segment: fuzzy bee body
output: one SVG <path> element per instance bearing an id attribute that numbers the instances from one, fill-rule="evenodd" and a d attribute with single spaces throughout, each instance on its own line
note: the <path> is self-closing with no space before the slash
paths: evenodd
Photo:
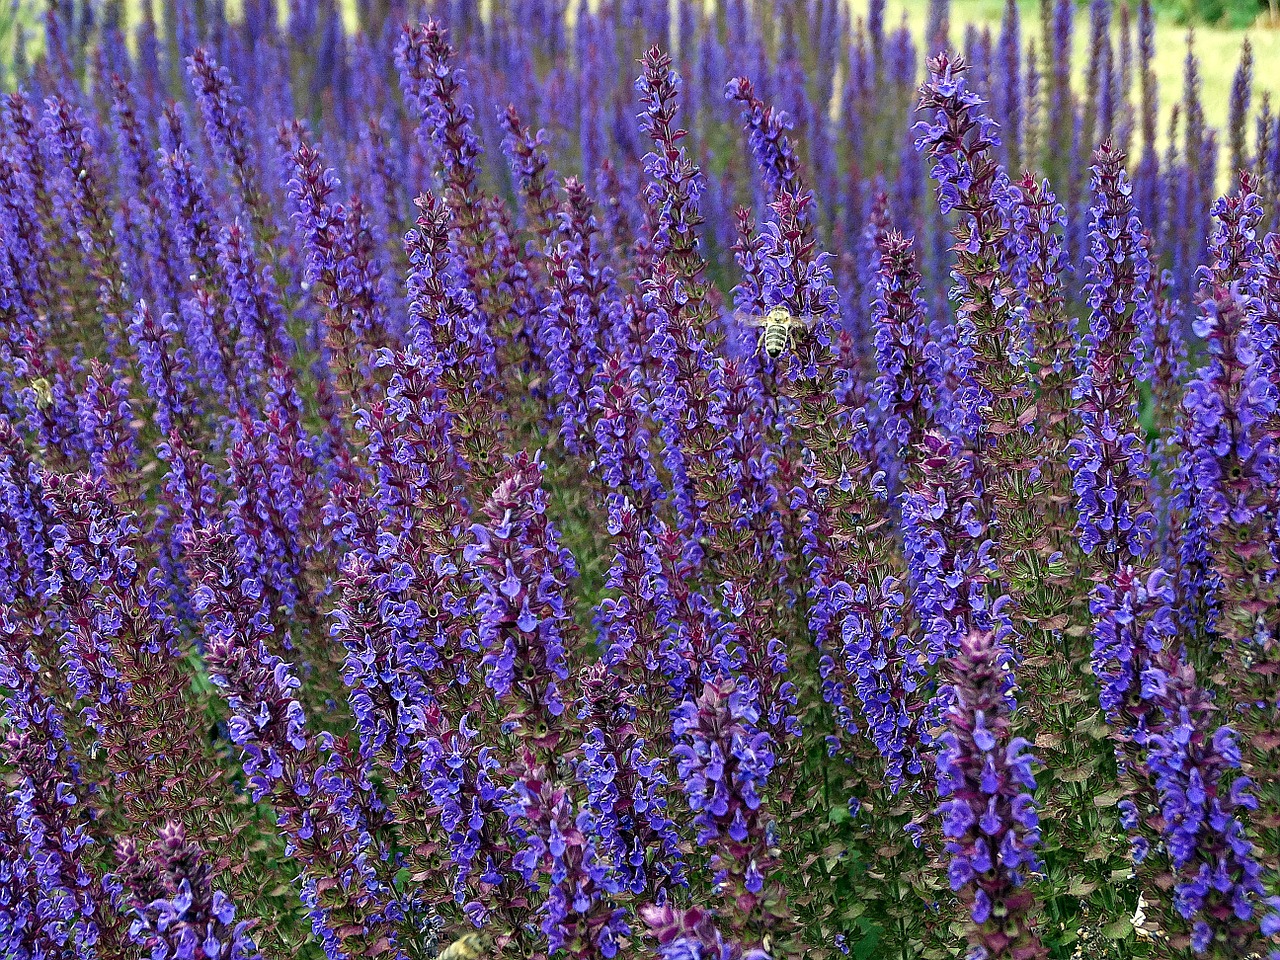
<path id="1" fill-rule="evenodd" d="M 492 942 L 490 936 L 481 932 L 470 932 L 463 935 L 444 948 L 438 955 L 437 960 L 479 960 L 487 954 Z"/>
<path id="2" fill-rule="evenodd" d="M 758 344 L 769 358 L 775 360 L 783 354 L 789 347 L 794 350 L 798 344 L 799 332 L 807 329 L 813 322 L 813 318 L 796 316 L 783 306 L 771 308 L 764 316 L 747 316 L 739 318 L 746 324 L 760 329 Z"/>
<path id="3" fill-rule="evenodd" d="M 41 377 L 31 381 L 30 386 L 34 395 L 37 408 L 41 410 L 47 409 L 53 402 L 53 396 L 52 389 L 47 379 Z"/>

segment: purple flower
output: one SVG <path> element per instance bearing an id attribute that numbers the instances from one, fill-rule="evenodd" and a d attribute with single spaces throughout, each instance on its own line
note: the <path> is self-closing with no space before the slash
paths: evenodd
<path id="1" fill-rule="evenodd" d="M 650 904 L 641 908 L 641 916 L 658 942 L 658 952 L 662 960 L 769 960 L 769 955 L 765 950 L 756 948 L 748 949 L 723 935 L 713 914 L 697 906 L 682 911 L 669 904 Z"/>
<path id="2" fill-rule="evenodd" d="M 307 141 L 300 123 L 295 125 L 291 135 L 296 145 L 291 156 L 296 173 L 287 186 L 296 211 L 293 216 L 307 255 L 307 279 L 318 294 L 324 312 L 326 340 L 335 370 L 335 385 L 340 395 L 356 406 L 366 405 L 371 399 L 370 349 L 386 340 L 388 327 L 382 289 L 382 280 L 369 224 L 360 197 L 353 197 L 345 204 L 335 203 L 332 196 L 340 183 L 332 169 L 325 168 L 319 152 Z"/>
<path id="3" fill-rule="evenodd" d="M 1093 172 L 1094 205 L 1091 209 L 1086 294 L 1092 312 L 1082 371 L 1075 393 L 1080 427 L 1069 449 L 1077 499 L 1080 546 L 1088 555 L 1097 552 L 1096 564 L 1109 571 L 1130 560 L 1142 562 L 1149 553 L 1156 522 L 1145 495 L 1149 471 L 1145 438 L 1138 433 L 1138 379 L 1148 379 L 1151 360 L 1144 345 L 1151 342 L 1150 264 L 1147 253 L 1149 242 L 1133 209 L 1130 184 L 1124 170 L 1124 156 L 1107 142 L 1096 151 Z"/>
<path id="4" fill-rule="evenodd" d="M 111 213 L 107 182 L 100 168 L 101 161 L 95 146 L 95 132 L 83 111 L 61 96 L 48 99 L 42 123 L 50 165 L 57 171 L 54 193 L 61 214 L 77 239 L 87 261 L 90 275 L 97 288 L 98 307 L 110 353 L 118 361 L 122 361 L 122 336 L 127 314 L 132 305 Z"/>
<path id="5" fill-rule="evenodd" d="M 932 338 L 925 306 L 919 294 L 920 277 L 917 270 L 913 239 L 891 230 L 881 240 L 876 299 L 872 308 L 875 327 L 876 362 L 879 374 L 874 386 L 874 394 L 885 419 L 881 428 L 894 471 L 911 468 L 917 458 L 916 450 L 929 423 L 936 421 L 944 379 L 942 345 Z"/>
<path id="6" fill-rule="evenodd" d="M 370 785 L 352 774 L 340 752 L 322 753 L 332 738 L 311 734 L 297 693 L 300 683 L 288 664 L 268 649 L 273 635 L 261 583 L 244 572 L 232 535 L 223 527 L 204 527 L 193 532 L 187 542 L 195 591 L 192 600 L 204 631 L 206 661 L 214 685 L 221 690 L 230 711 L 229 737 L 242 753 L 242 764 L 255 801 L 270 797 L 288 853 L 304 866 L 302 895 L 314 929 L 330 960 L 356 955 L 378 940 L 385 922 L 374 908 L 383 897 L 371 832 L 381 815 L 367 797 Z"/>
<path id="7" fill-rule="evenodd" d="M 521 453 L 511 461 L 472 528 L 474 540 L 464 553 L 480 584 L 478 638 L 484 653 L 485 680 L 499 702 L 512 701 L 505 714 L 533 746 L 550 751 L 561 737 L 561 716 L 565 708 L 559 686 L 568 678 L 566 643 L 575 633 L 565 600 L 568 582 L 578 574 L 572 555 L 559 545 L 557 533 L 547 518 L 547 495 L 542 486 L 540 462 Z"/>
<path id="8" fill-rule="evenodd" d="M 542 901 L 540 926 L 550 951 L 581 958 L 614 957 L 620 949 L 619 940 L 631 934 L 624 910 L 615 905 L 615 895 L 620 892 L 619 879 L 602 856 L 594 838 L 593 815 L 589 810 L 575 811 L 567 791 L 550 783 L 543 769 L 537 769 L 516 784 L 516 795 L 509 807 L 513 827 L 526 834 L 525 847 L 515 858 L 527 882 L 545 877 L 546 891 Z"/>
<path id="9" fill-rule="evenodd" d="M 120 884 L 122 905 L 133 918 L 129 931 L 131 940 L 161 960 L 256 960 L 261 956 L 251 934 L 250 923 L 236 920 L 236 907 L 223 891 L 213 889 L 213 871 L 207 861 L 207 854 L 187 838 L 183 826 L 171 821 L 158 829 L 158 839 L 144 853 L 132 839 L 120 841 L 116 855 L 121 862 L 114 879 Z"/>
<path id="10" fill-rule="evenodd" d="M 735 77 L 728 82 L 725 92 L 726 99 L 738 102 L 742 108 L 742 122 L 747 132 L 750 148 L 764 181 L 768 196 L 772 198 L 783 192 L 798 195 L 803 188 L 800 176 L 800 162 L 787 131 L 794 126 L 792 119 L 785 110 L 777 110 L 767 105 L 756 95 L 752 82 L 744 77 Z"/>
<path id="11" fill-rule="evenodd" d="M 1027 920 L 1035 898 L 1025 887 L 1030 872 L 1038 869 L 1039 822 L 1031 792 L 1036 787 L 1032 770 L 1035 760 L 1027 742 L 1011 735 L 1010 710 L 1003 664 L 1006 658 L 991 631 L 974 631 L 967 636 L 948 666 L 952 695 L 937 761 L 938 794 L 941 801 L 937 811 L 950 860 L 948 871 L 951 888 L 962 896 L 970 911 L 969 941 L 988 956 L 1019 957 L 1046 957 L 1047 953 Z"/>
<path id="12" fill-rule="evenodd" d="M 204 47 L 199 47 L 186 60 L 187 70 L 197 104 L 204 122 L 206 137 L 216 157 L 228 168 L 240 202 L 253 225 L 255 237 L 266 247 L 270 248 L 276 236 L 276 226 L 257 170 L 255 151 L 249 132 L 250 119 L 248 109 L 244 106 L 227 69 L 216 61 Z"/>
<path id="13" fill-rule="evenodd" d="M 711 849 L 711 867 L 735 928 L 768 920 L 764 910 L 767 900 L 778 895 L 776 878 L 770 878 L 774 858 L 771 825 L 764 806 L 763 790 L 776 761 L 773 740 L 756 726 L 760 720 L 748 694 L 732 681 L 706 682 L 696 700 L 687 700 L 672 713 L 673 732 L 678 741 L 673 751 L 677 774 L 694 815 L 697 844 Z"/>

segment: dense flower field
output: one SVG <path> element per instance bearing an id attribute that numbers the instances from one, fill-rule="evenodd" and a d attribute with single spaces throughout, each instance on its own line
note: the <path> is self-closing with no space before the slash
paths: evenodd
<path id="1" fill-rule="evenodd" d="M 177 0 L 158 27 L 147 2 L 126 37 L 117 4 L 52 4 L 38 45 L 21 44 L 0 107 L 0 954 L 5 960 L 510 957 L 821 958 L 1266 957 L 1280 943 L 1280 119 L 1253 98 L 1246 50 L 1225 132 L 1206 128 L 1193 56 L 1167 134 L 1160 133 L 1151 8 L 1094 0 L 1091 37 L 1073 38 L 1071 0 L 1043 3 L 1047 48 L 1024 43 L 1014 2 L 998 36 L 950 24 L 946 0 L 934 0 L 927 52 L 885 21 L 883 0 L 852 13 L 838 0 L 778 3 L 617 0 L 566 17 L 565 0 L 437 4 L 359 3 L 360 30 L 344 31 L 334 0 L 247 0 L 236 23 L 216 1 Z M 1088 44 L 1084 83 L 1069 63 Z"/>

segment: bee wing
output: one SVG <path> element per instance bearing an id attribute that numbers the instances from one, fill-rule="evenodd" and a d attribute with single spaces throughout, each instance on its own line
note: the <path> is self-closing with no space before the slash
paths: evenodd
<path id="1" fill-rule="evenodd" d="M 734 311 L 733 315 L 736 321 L 745 326 L 760 327 L 766 324 L 766 317 L 749 311 Z"/>

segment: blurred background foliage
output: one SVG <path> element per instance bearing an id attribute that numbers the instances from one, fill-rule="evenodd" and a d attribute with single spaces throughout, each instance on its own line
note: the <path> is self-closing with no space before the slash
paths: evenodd
<path id="1" fill-rule="evenodd" d="M 1188 44 L 1192 45 L 1199 61 L 1205 117 L 1210 126 L 1225 130 L 1231 83 L 1246 39 L 1252 48 L 1255 62 L 1255 96 L 1270 94 L 1274 102 L 1280 102 L 1280 69 L 1270 65 L 1280 63 L 1280 0 L 1152 0 L 1164 29 L 1157 31 L 1156 77 L 1162 90 L 1161 109 L 1165 122 L 1175 97 L 1171 94 L 1182 89 Z M 36 28 L 49 0 L 0 0 L 0 88 L 9 90 L 13 47 L 20 33 L 38 45 L 41 31 Z M 966 25 L 998 34 L 1005 0 L 951 0 L 951 18 L 957 43 Z M 925 37 L 930 0 L 888 0 L 885 21 L 894 26 L 905 22 L 921 42 Z M 1073 53 L 1078 76 L 1084 77 L 1088 56 L 1089 2 L 1079 1 Z M 1040 42 L 1043 0 L 1021 0 L 1023 36 Z M 124 22 L 132 22 L 139 0 L 119 0 Z M 342 0 L 349 29 L 358 29 L 354 0 Z M 866 0 L 849 0 L 854 17 L 865 16 Z M 156 17 L 163 22 L 168 4 L 161 0 L 156 3 Z M 225 0 L 231 16 L 235 16 L 241 0 Z M 484 15 L 488 0 L 475 0 Z M 1161 139 L 1167 135 L 1167 122 L 1160 123 Z M 1189 27 L 1185 34 L 1176 29 L 1179 24 Z M 789 0 L 775 0 L 781 10 Z M 571 19 L 577 3 L 569 3 Z M 288 7 L 288 0 L 281 0 L 282 11 Z M 1136 0 L 1129 5 L 1136 11 Z"/>

